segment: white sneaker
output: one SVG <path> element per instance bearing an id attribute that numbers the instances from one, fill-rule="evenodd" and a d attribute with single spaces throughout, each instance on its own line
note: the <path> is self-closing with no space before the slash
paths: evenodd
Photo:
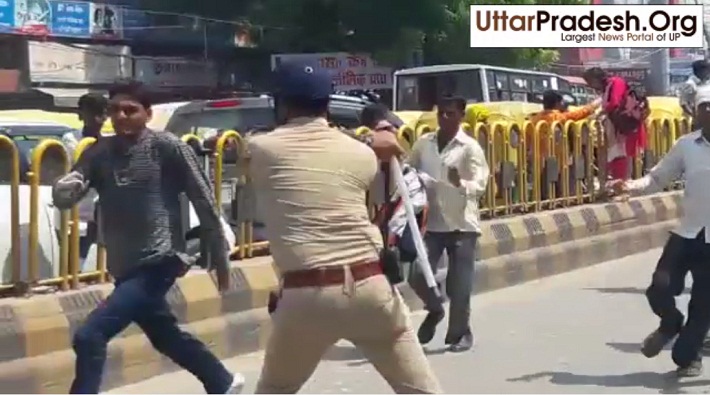
<path id="1" fill-rule="evenodd" d="M 244 387 L 245 383 L 245 378 L 242 374 L 238 373 L 234 373 L 233 376 L 233 382 L 225 393 L 226 394 L 240 394 L 242 391 Z"/>

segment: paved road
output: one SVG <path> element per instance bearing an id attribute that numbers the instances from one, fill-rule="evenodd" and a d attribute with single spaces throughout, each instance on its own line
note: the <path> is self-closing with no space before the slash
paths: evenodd
<path id="1" fill-rule="evenodd" d="M 431 362 L 447 393 L 656 393 L 710 392 L 710 365 L 704 377 L 679 382 L 673 378 L 669 350 L 652 360 L 644 358 L 638 351 L 640 340 L 657 324 L 646 304 L 643 292 L 660 251 L 654 250 L 643 254 L 511 288 L 488 293 L 474 298 L 473 325 L 477 344 L 473 352 L 461 354 L 443 353 L 443 330 L 428 348 Z M 392 393 L 374 370 L 350 344 L 342 343 L 333 347 L 312 378 L 303 389 L 303 393 Z M 184 371 L 157 377 L 137 384 L 116 389 L 112 393 L 203 393 L 198 382 Z M 249 381 L 245 392 L 252 392 L 259 373 L 261 356 L 256 354 L 225 361 L 230 368 L 244 372 Z M 416 319 L 417 325 L 423 317 L 419 313 Z M 688 296 L 684 296 L 681 305 L 685 305 Z"/>

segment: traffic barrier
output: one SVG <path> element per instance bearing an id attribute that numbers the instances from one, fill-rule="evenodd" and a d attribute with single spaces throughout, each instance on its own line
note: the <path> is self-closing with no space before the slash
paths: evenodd
<path id="1" fill-rule="evenodd" d="M 479 123 L 475 125 L 462 124 L 462 129 L 478 141 L 483 149 L 491 169 L 489 187 L 481 201 L 481 209 L 484 217 L 491 218 L 549 210 L 592 203 L 600 200 L 599 187 L 605 179 L 604 138 L 600 123 L 596 121 L 568 122 L 564 124 L 540 122 L 534 125 L 528 121 L 519 123 L 513 122 Z M 70 224 L 68 247 L 64 244 L 66 232 L 59 231 L 61 258 L 52 265 L 59 265 L 59 276 L 55 278 L 37 278 L 37 249 L 30 246 L 28 268 L 22 268 L 18 209 L 19 157 L 13 142 L 5 137 L 0 139 L 0 150 L 12 160 L 10 209 L 11 213 L 12 283 L 20 283 L 22 270 L 29 271 L 28 282 L 39 284 L 58 284 L 61 289 L 77 288 L 81 280 L 107 281 L 104 246 L 99 245 L 97 257 L 97 270 L 85 273 L 79 272 L 77 210 L 73 209 L 68 220 L 60 216 L 60 229 L 66 222 Z M 691 119 L 664 116 L 649 118 L 646 123 L 648 138 L 647 148 L 634 164 L 633 173 L 638 177 L 655 164 L 668 150 L 675 139 L 691 130 Z M 242 260 L 268 250 L 268 242 L 254 243 L 254 191 L 247 172 L 242 166 L 237 179 L 238 242 L 232 256 Z M 214 185 L 221 185 L 224 180 L 224 156 L 230 140 L 236 140 L 238 156 L 245 157 L 245 141 L 235 130 L 222 134 L 217 142 L 214 154 Z M 405 126 L 398 130 L 397 137 L 408 151 L 422 135 L 434 131 L 427 125 L 420 125 L 416 128 Z M 37 246 L 37 205 L 31 211 L 30 242 Z M 31 177 L 32 205 L 37 204 L 38 177 Z M 77 150 L 75 158 L 94 141 L 84 139 Z M 222 209 L 222 188 L 215 187 L 215 198 Z M 186 142 L 201 142 L 196 135 L 186 135 L 181 138 Z M 42 143 L 41 147 L 59 148 L 59 143 Z M 34 160 L 31 174 L 35 174 L 41 163 Z M 368 133 L 367 127 L 356 129 L 355 134 Z M 35 149 L 35 156 L 51 148 Z M 2 289 L 10 288 L 13 284 L 3 284 Z M 373 215 L 377 209 L 371 203 Z"/>
<path id="2" fill-rule="evenodd" d="M 236 131 L 226 131 L 219 138 L 216 143 L 214 156 L 215 162 L 215 173 L 214 177 L 215 191 L 215 196 L 219 209 L 222 210 L 222 188 L 224 172 L 224 160 L 229 141 L 235 141 L 238 161 L 237 166 L 236 194 L 237 202 L 235 215 L 239 224 L 238 237 L 238 244 L 232 252 L 232 256 L 236 256 L 240 259 L 253 257 L 256 252 L 263 252 L 268 250 L 268 242 L 254 242 L 254 210 L 255 201 L 253 187 L 246 165 L 247 149 L 243 137 Z"/>
<path id="3" fill-rule="evenodd" d="M 68 290 L 70 277 L 73 283 L 78 280 L 71 267 L 69 259 L 70 250 L 69 237 L 69 217 L 66 210 L 62 210 L 60 214 L 59 243 L 60 252 L 59 273 L 59 278 L 39 279 L 39 259 L 40 247 L 39 240 L 40 186 L 42 175 L 42 163 L 47 152 L 54 152 L 59 154 L 63 173 L 69 172 L 71 161 L 65 147 L 59 142 L 55 140 L 44 140 L 37 145 L 32 153 L 31 170 L 28 176 L 30 187 L 30 200 L 28 254 L 28 272 L 27 283 L 30 287 L 36 285 L 59 285 L 61 290 Z"/>
<path id="4" fill-rule="evenodd" d="M 80 272 L 80 223 L 79 208 L 76 204 L 71 210 L 70 251 L 70 271 L 72 281 L 71 285 L 72 289 L 78 288 L 80 279 L 97 279 L 101 284 L 107 280 L 105 245 L 99 239 L 97 243 L 97 253 L 96 270 L 84 273 Z M 73 158 L 73 162 L 77 163 L 83 153 L 97 141 L 95 138 L 83 138 L 74 150 Z M 97 226 L 100 230 L 100 212 L 97 219 Z M 94 211 L 99 212 L 97 206 Z"/>
<path id="5" fill-rule="evenodd" d="M 10 224 L 11 244 L 12 280 L 13 284 L 9 286 L 13 287 L 21 281 L 21 249 L 20 222 L 19 215 L 20 207 L 19 203 L 20 165 L 20 160 L 18 148 L 10 138 L 0 134 L 0 148 L 4 151 L 10 153 L 10 173 L 9 177 L 10 187 L 10 212 L 11 220 Z"/>
<path id="6" fill-rule="evenodd" d="M 661 246 L 680 215 L 681 193 L 676 191 L 614 203 L 587 205 L 482 221 L 482 235 L 479 241 L 481 260 L 477 262 L 474 291 L 478 293 L 507 287 L 637 253 Z M 72 336 L 88 313 L 102 302 L 111 291 L 110 284 L 95 285 L 73 292 L 0 300 L 0 353 L 0 390 L 9 393 L 66 393 L 74 374 L 74 354 L 71 348 Z M 227 358 L 250 353 L 264 348 L 269 335 L 271 322 L 267 310 L 268 294 L 279 285 L 279 276 L 269 256 L 234 262 L 230 271 L 234 284 L 224 295 L 220 296 L 212 277 L 203 271 L 195 271 L 180 279 L 167 298 L 181 325 L 206 343 L 219 358 Z M 179 368 L 151 348 L 149 340 L 133 325 L 113 340 L 109 348 L 103 390 L 130 384 Z M 400 289 L 410 309 L 419 309 L 421 304 L 407 285 L 400 285 Z"/>

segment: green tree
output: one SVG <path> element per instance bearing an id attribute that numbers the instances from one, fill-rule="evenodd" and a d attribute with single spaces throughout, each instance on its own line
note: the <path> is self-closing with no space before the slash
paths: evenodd
<path id="1" fill-rule="evenodd" d="M 473 64 L 477 63 L 516 67 L 537 68 L 542 68 L 559 59 L 559 52 L 552 49 L 528 48 L 524 49 L 490 48 L 470 48 L 470 5 L 493 5 L 497 4 L 506 5 L 567 5 L 588 4 L 587 0 L 550 0 L 546 1 L 526 0 L 490 0 L 486 1 L 478 0 L 447 0 L 444 5 L 446 17 L 446 23 L 438 30 L 427 34 L 424 45 L 425 61 L 429 64 L 466 63 Z"/>
<path id="2" fill-rule="evenodd" d="M 524 0 L 244 0 L 228 2 L 224 0 L 170 0 L 143 0 L 145 8 L 179 13 L 196 14 L 206 17 L 245 23 L 253 28 L 261 39 L 260 47 L 277 52 L 325 52 L 334 51 L 369 52 L 382 63 L 394 66 L 405 66 L 415 51 L 422 51 L 427 64 L 477 63 L 525 67 L 542 67 L 557 60 L 559 54 L 553 49 L 470 49 L 470 24 L 469 5 L 474 4 L 524 5 L 529 4 L 587 4 L 588 0 L 550 0 L 546 1 Z"/>
<path id="3" fill-rule="evenodd" d="M 305 52 L 347 51 L 354 52 L 363 51 L 376 54 L 390 64 L 397 63 L 406 58 L 413 49 L 420 48 L 425 32 L 438 30 L 446 23 L 446 16 L 440 0 L 261 0 L 255 3 L 249 18 L 254 24 L 265 26 L 262 45 L 274 51 Z"/>

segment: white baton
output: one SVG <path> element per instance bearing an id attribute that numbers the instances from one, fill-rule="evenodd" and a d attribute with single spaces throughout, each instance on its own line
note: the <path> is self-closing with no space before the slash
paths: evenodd
<path id="1" fill-rule="evenodd" d="M 394 177 L 403 202 L 407 218 L 407 222 L 410 228 L 412 236 L 417 252 L 418 257 L 416 261 L 425 278 L 427 285 L 440 300 L 441 295 L 431 268 L 422 235 L 418 226 L 413 206 L 409 195 L 409 191 L 404 179 L 404 176 L 400 164 L 396 158 L 392 158 L 390 162 L 390 172 Z"/>

